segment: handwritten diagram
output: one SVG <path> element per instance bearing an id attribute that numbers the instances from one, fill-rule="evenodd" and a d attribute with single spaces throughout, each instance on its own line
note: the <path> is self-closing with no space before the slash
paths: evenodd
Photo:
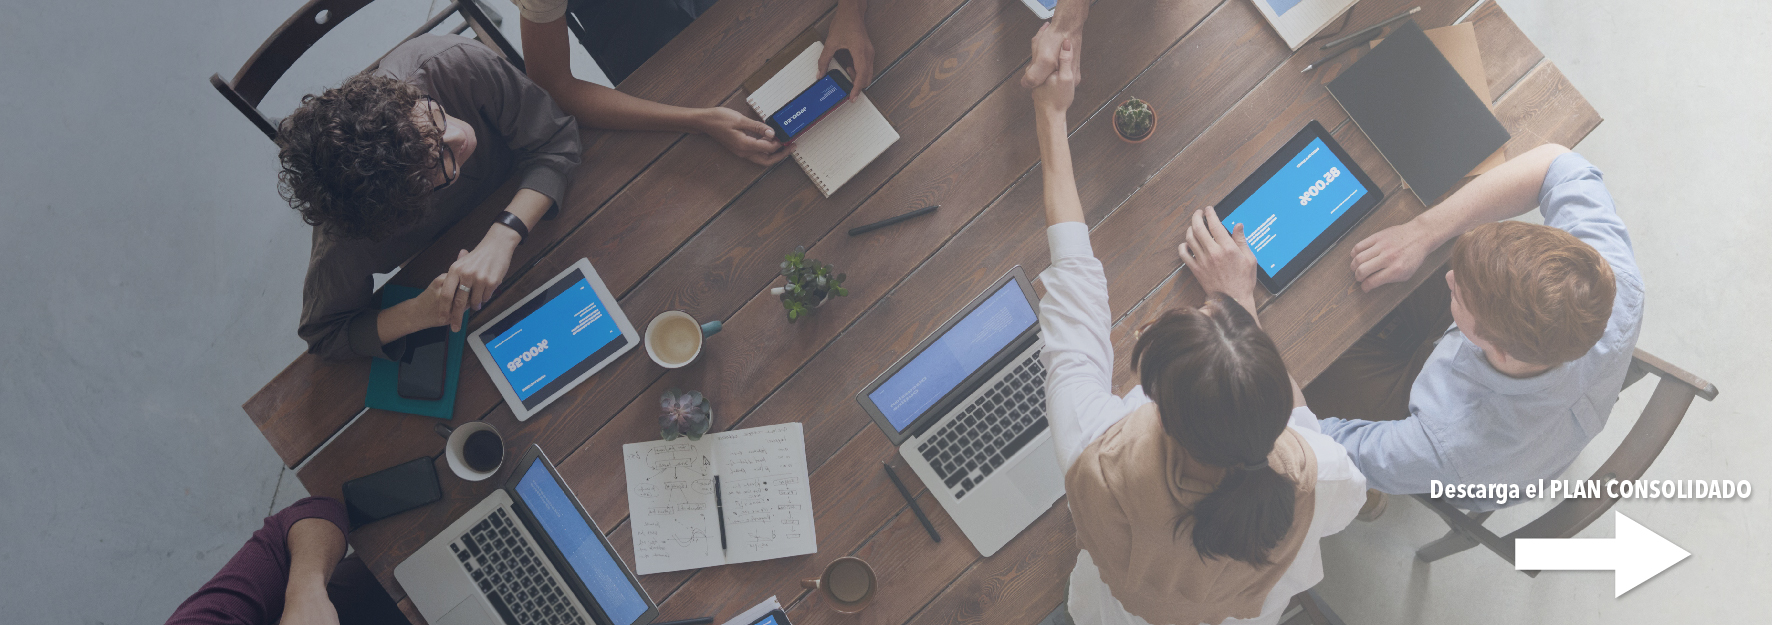
<path id="1" fill-rule="evenodd" d="M 633 522 L 637 573 L 647 574 L 815 553 L 816 538 L 801 424 L 790 424 L 711 434 L 698 441 L 657 441 L 624 445 L 623 450 Z M 726 547 L 721 549 L 721 521 L 723 517 Z M 716 475 L 719 483 L 719 506 L 715 503 Z"/>

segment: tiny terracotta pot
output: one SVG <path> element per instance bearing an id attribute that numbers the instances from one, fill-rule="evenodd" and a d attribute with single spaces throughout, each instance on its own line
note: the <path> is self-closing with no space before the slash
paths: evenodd
<path id="1" fill-rule="evenodd" d="M 1151 125 L 1144 135 L 1136 139 L 1129 138 L 1123 134 L 1119 127 L 1117 113 L 1114 115 L 1114 122 L 1112 125 L 1117 136 L 1124 141 L 1134 144 L 1141 143 L 1153 135 L 1158 125 L 1159 116 L 1156 110 L 1152 107 L 1151 111 L 1152 115 Z"/>

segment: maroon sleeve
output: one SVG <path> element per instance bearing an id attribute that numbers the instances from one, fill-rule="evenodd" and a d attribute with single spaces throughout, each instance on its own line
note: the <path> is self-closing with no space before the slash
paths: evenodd
<path id="1" fill-rule="evenodd" d="M 280 619 L 283 611 L 290 557 L 286 541 L 289 530 L 296 522 L 309 518 L 323 518 L 337 525 L 341 532 L 349 533 L 345 507 L 337 500 L 321 497 L 310 497 L 301 500 L 265 519 L 264 524 L 217 574 L 177 608 L 168 621 L 168 625 L 272 625 Z"/>

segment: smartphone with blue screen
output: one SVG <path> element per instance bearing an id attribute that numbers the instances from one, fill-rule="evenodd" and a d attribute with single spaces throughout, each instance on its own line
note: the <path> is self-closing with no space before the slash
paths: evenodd
<path id="1" fill-rule="evenodd" d="M 775 131 L 775 138 L 784 143 L 790 142 L 804 133 L 848 98 L 853 87 L 851 81 L 839 70 L 833 69 L 767 119 L 766 123 Z"/>

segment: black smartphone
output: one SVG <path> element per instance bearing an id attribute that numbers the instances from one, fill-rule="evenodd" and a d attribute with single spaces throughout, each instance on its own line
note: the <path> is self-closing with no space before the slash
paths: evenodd
<path id="1" fill-rule="evenodd" d="M 776 132 L 775 137 L 779 142 L 787 143 L 798 137 L 848 98 L 854 86 L 841 70 L 833 69 L 767 119 L 766 123 Z"/>
<path id="2" fill-rule="evenodd" d="M 397 393 L 402 397 L 424 400 L 436 400 L 442 397 L 446 383 L 448 344 L 449 330 L 447 326 L 440 326 L 411 334 L 407 337 L 408 345 L 406 358 L 399 362 L 397 381 Z"/>
<path id="3" fill-rule="evenodd" d="M 343 494 L 351 526 L 356 527 L 440 500 L 442 493 L 432 457 L 422 457 L 405 463 L 343 483 Z"/>

